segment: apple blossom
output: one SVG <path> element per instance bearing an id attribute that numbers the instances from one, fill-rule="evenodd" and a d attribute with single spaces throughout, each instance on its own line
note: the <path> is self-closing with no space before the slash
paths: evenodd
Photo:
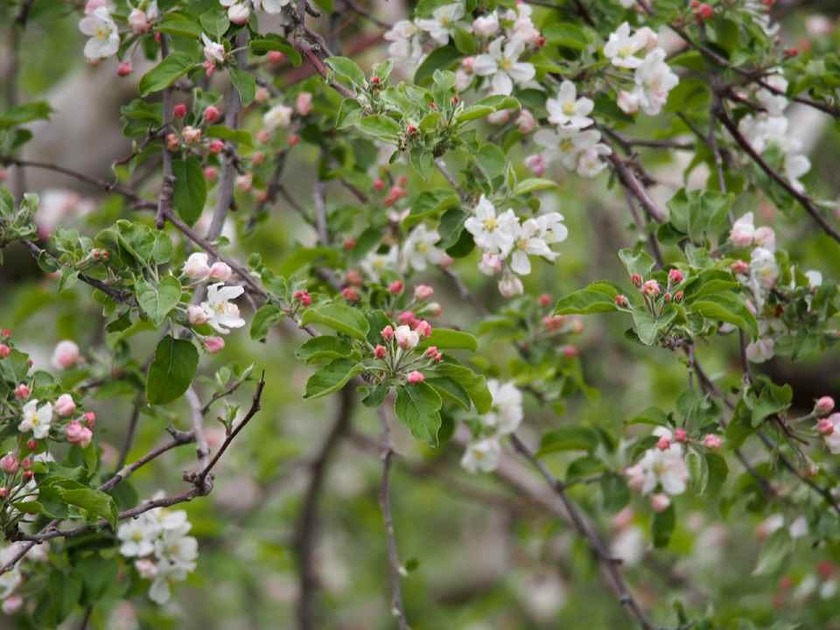
<path id="1" fill-rule="evenodd" d="M 72 415 L 76 409 L 76 405 L 71 395 L 69 394 L 63 394 L 59 396 L 54 405 L 54 409 L 57 414 L 62 417 L 66 417 Z"/>
<path id="2" fill-rule="evenodd" d="M 183 274 L 194 281 L 202 281 L 209 277 L 210 272 L 209 259 L 208 253 L 200 252 L 195 252 L 189 256 L 182 269 Z"/>
<path id="3" fill-rule="evenodd" d="M 423 373 L 419 371 L 414 370 L 409 373 L 406 378 L 409 384 L 416 384 L 421 383 L 425 381 L 425 377 Z"/>
<path id="4" fill-rule="evenodd" d="M 219 0 L 221 5 L 227 8 L 228 17 L 231 22 L 238 25 L 242 25 L 248 22 L 250 15 L 252 0 Z"/>
<path id="5" fill-rule="evenodd" d="M 465 228 L 471 233 L 477 246 L 489 253 L 501 253 L 502 257 L 506 257 L 513 247 L 518 230 L 518 219 L 510 208 L 497 216 L 495 207 L 483 194 L 474 210 L 474 216 L 468 218 L 464 224 Z"/>
<path id="6" fill-rule="evenodd" d="M 498 467 L 501 454 L 501 446 L 497 437 L 489 437 L 469 444 L 461 460 L 461 466 L 471 473 L 483 472 L 488 473 L 493 471 Z"/>
<path id="7" fill-rule="evenodd" d="M 473 21 L 471 29 L 474 34 L 478 36 L 487 38 L 494 35 L 498 32 L 500 27 L 497 13 L 494 12 L 477 18 Z"/>
<path id="8" fill-rule="evenodd" d="M 38 400 L 32 400 L 23 405 L 23 418 L 18 426 L 18 430 L 23 433 L 31 432 L 35 439 L 43 439 L 48 436 L 52 420 L 53 412 L 53 405 L 48 402 L 38 407 Z"/>
<path id="9" fill-rule="evenodd" d="M 313 95 L 309 92 L 300 92 L 297 96 L 295 102 L 295 108 L 298 114 L 302 116 L 306 116 L 312 111 L 313 103 Z"/>
<path id="10" fill-rule="evenodd" d="M 79 30 L 90 38 L 85 45 L 84 53 L 88 60 L 93 61 L 110 57 L 116 54 L 119 48 L 120 40 L 118 29 L 112 18 L 108 8 L 101 5 L 79 22 Z"/>
<path id="11" fill-rule="evenodd" d="M 828 415 L 835 407 L 835 402 L 833 398 L 829 396 L 822 396 L 816 401 L 814 406 L 813 413 L 818 416 Z"/>
<path id="12" fill-rule="evenodd" d="M 79 421 L 73 420 L 67 426 L 64 432 L 69 443 L 77 445 L 85 449 L 90 443 L 93 436 L 92 432 L 89 428 L 84 426 Z"/>
<path id="13" fill-rule="evenodd" d="M 407 325 L 399 325 L 394 332 L 394 337 L 398 346 L 404 350 L 412 350 L 419 344 L 420 336 L 418 332 L 412 329 Z"/>
<path id="14" fill-rule="evenodd" d="M 80 360 L 80 350 L 78 345 L 74 342 L 70 340 L 64 340 L 55 345 L 51 363 L 57 369 L 68 369 L 74 366 Z"/>
<path id="15" fill-rule="evenodd" d="M 231 301 L 244 294 L 244 288 L 240 286 L 226 286 L 221 282 L 207 286 L 207 300 L 202 302 L 201 305 L 208 317 L 207 323 L 215 330 L 222 334 L 228 334 L 231 328 L 239 328 L 245 326 L 246 322 L 240 317 L 239 308 Z"/>
<path id="16" fill-rule="evenodd" d="M 444 45 L 448 43 L 455 22 L 464 16 L 464 5 L 460 2 L 445 5 L 438 8 L 433 11 L 431 19 L 419 19 L 415 20 L 416 26 L 426 32 L 440 45 Z"/>
<path id="17" fill-rule="evenodd" d="M 516 276 L 511 273 L 506 272 L 498 284 L 498 288 L 502 296 L 506 298 L 511 298 L 520 295 L 524 292 L 524 286 L 521 280 Z"/>
<path id="18" fill-rule="evenodd" d="M 287 128 L 290 124 L 294 112 L 293 108 L 280 104 L 271 108 L 263 117 L 263 125 L 269 132 L 273 132 L 279 128 Z"/>
<path id="19" fill-rule="evenodd" d="M 549 122 L 562 128 L 575 129 L 582 129 L 591 125 L 594 121 L 589 117 L 595 105 L 592 100 L 584 97 L 578 98 L 575 85 L 570 81 L 564 79 L 555 98 L 549 98 L 546 102 L 546 108 L 549 114 Z"/>
<path id="20" fill-rule="evenodd" d="M 473 67 L 475 74 L 479 76 L 490 77 L 491 94 L 511 95 L 514 85 L 522 85 L 534 78 L 536 71 L 532 64 L 519 61 L 519 57 L 523 54 L 525 44 L 520 40 L 516 39 L 505 42 L 500 36 L 489 45 L 487 53 L 476 56 Z"/>
<path id="21" fill-rule="evenodd" d="M 223 338 L 216 336 L 208 336 L 203 339 L 203 345 L 206 351 L 211 354 L 216 354 L 222 351 L 225 346 L 225 342 Z"/>

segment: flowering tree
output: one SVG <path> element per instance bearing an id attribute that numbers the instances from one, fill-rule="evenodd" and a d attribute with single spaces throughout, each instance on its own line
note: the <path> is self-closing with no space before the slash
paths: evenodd
<path id="1" fill-rule="evenodd" d="M 0 248 L 4 289 L 0 315 L 0 517 L 0 596 L 3 613 L 23 627 L 225 626 L 247 617 L 252 627 L 298 626 L 497 627 L 837 627 L 840 544 L 840 413 L 834 413 L 840 236 L 837 180 L 830 167 L 838 139 L 822 132 L 840 116 L 840 31 L 830 17 L 809 13 L 792 1 L 579 0 L 539 2 L 422 0 L 412 7 L 363 5 L 354 0 L 15 0 L 0 8 L 8 39 L 4 110 L 0 117 Z M 96 131 L 66 153 L 49 148 L 82 117 L 91 110 Z M 72 90 L 76 75 L 107 77 L 101 94 Z M 122 132 L 114 140 L 105 129 L 117 117 Z"/>

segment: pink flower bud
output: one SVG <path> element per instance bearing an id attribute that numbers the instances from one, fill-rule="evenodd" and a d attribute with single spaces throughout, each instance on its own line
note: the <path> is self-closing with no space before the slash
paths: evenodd
<path id="1" fill-rule="evenodd" d="M 218 139 L 214 139 L 209 143 L 208 148 L 209 152 L 213 154 L 217 154 L 221 153 L 224 149 L 224 142 Z"/>
<path id="2" fill-rule="evenodd" d="M 423 373 L 415 370 L 411 372 L 407 375 L 407 380 L 409 384 L 414 384 L 421 383 L 425 381 L 425 377 Z"/>
<path id="3" fill-rule="evenodd" d="M 394 337 L 395 331 L 391 325 L 388 325 L 382 329 L 381 334 L 382 338 L 386 341 L 390 341 Z"/>
<path id="4" fill-rule="evenodd" d="M 203 171 L 204 177 L 211 183 L 216 181 L 218 177 L 218 171 L 215 167 L 211 166 L 206 166 Z"/>
<path id="5" fill-rule="evenodd" d="M 14 393 L 15 397 L 21 400 L 24 400 L 30 397 L 31 389 L 25 384 L 21 383 L 15 388 Z"/>
<path id="6" fill-rule="evenodd" d="M 541 154 L 533 154 L 526 157 L 524 161 L 525 167 L 529 169 L 535 176 L 540 177 L 544 175 L 546 170 L 547 164 L 546 158 Z"/>
<path id="7" fill-rule="evenodd" d="M 131 63 L 127 61 L 119 63 L 117 70 L 118 76 L 123 77 L 130 75 L 133 71 L 133 67 Z"/>
<path id="8" fill-rule="evenodd" d="M 666 494 L 658 493 L 651 496 L 650 501 L 651 509 L 655 512 L 659 513 L 664 512 L 671 504 L 670 498 Z"/>
<path id="9" fill-rule="evenodd" d="M 389 285 L 388 288 L 389 293 L 396 295 L 402 293 L 404 286 L 402 281 L 396 280 Z"/>
<path id="10" fill-rule="evenodd" d="M 529 110 L 523 109 L 516 121 L 517 128 L 521 134 L 526 135 L 534 131 L 537 125 L 536 121 L 533 115 Z"/>
<path id="11" fill-rule="evenodd" d="M 566 317 L 561 315 L 549 315 L 542 318 L 542 323 L 546 329 L 553 332 L 558 331 L 562 329 L 566 322 Z"/>
<path id="12" fill-rule="evenodd" d="M 57 369 L 68 369 L 74 366 L 80 358 L 80 351 L 78 345 L 72 341 L 68 340 L 63 340 L 57 344 L 54 350 L 52 358 L 52 365 Z"/>
<path id="13" fill-rule="evenodd" d="M 629 307 L 629 302 L 627 296 L 620 294 L 615 296 L 614 301 L 617 306 L 625 308 Z"/>
<path id="14" fill-rule="evenodd" d="M 414 298 L 421 301 L 430 298 L 434 294 L 434 290 L 430 285 L 421 284 L 416 287 L 414 293 Z"/>
<path id="15" fill-rule="evenodd" d="M 404 311 L 398 316 L 398 320 L 400 324 L 410 325 L 414 325 L 416 323 L 417 319 L 415 315 L 412 311 Z"/>
<path id="16" fill-rule="evenodd" d="M 59 396 L 55 403 L 53 408 L 58 415 L 62 417 L 66 417 L 72 415 L 76 409 L 76 405 L 71 395 L 65 393 Z"/>
<path id="17" fill-rule="evenodd" d="M 0 338 L 5 339 L 9 339 L 12 335 L 13 334 L 11 329 L 5 328 L 1 330 L 0 331 Z"/>
<path id="18" fill-rule="evenodd" d="M 26 446 L 29 451 L 33 451 L 37 449 L 38 445 L 38 444 L 37 440 L 30 438 L 31 439 L 27 440 Z M 28 460 L 24 460 L 24 464 L 26 461 Z"/>
<path id="19" fill-rule="evenodd" d="M 297 95 L 295 103 L 295 108 L 298 114 L 302 116 L 307 116 L 312 110 L 313 95 L 308 92 L 302 92 Z"/>
<path id="20" fill-rule="evenodd" d="M 715 434 L 707 434 L 703 439 L 703 444 L 706 448 L 710 449 L 715 450 L 721 447 L 722 441 L 720 437 Z"/>
<path id="21" fill-rule="evenodd" d="M 92 439 L 92 431 L 88 428 L 84 426 L 78 421 L 74 420 L 68 424 L 65 430 L 66 440 L 72 444 L 78 445 L 83 448 L 86 448 L 90 443 Z"/>
<path id="22" fill-rule="evenodd" d="M 97 418 L 95 412 L 91 411 L 83 413 L 83 419 L 87 426 L 91 428 L 95 426 Z"/>
<path id="23" fill-rule="evenodd" d="M 230 266 L 224 262 L 218 261 L 211 265 L 209 273 L 210 278 L 216 279 L 225 282 L 231 278 L 233 272 Z"/>
<path id="24" fill-rule="evenodd" d="M 209 319 L 207 312 L 201 307 L 197 305 L 190 305 L 187 309 L 187 318 L 190 324 L 196 326 L 205 324 Z"/>
<path id="25" fill-rule="evenodd" d="M 203 117 L 206 122 L 211 124 L 215 122 L 220 118 L 221 114 L 218 108 L 212 105 L 206 107 L 203 113 Z"/>
<path id="26" fill-rule="evenodd" d="M 387 354 L 387 351 L 385 347 L 381 345 L 377 345 L 374 349 L 374 357 L 381 360 L 385 358 Z"/>
<path id="27" fill-rule="evenodd" d="M 16 473 L 19 467 L 20 463 L 17 456 L 12 452 L 10 452 L 0 459 L 0 467 L 8 474 L 12 475 Z"/>
<path id="28" fill-rule="evenodd" d="M 681 428 L 676 428 L 673 432 L 674 441 L 681 443 L 686 443 L 688 439 L 685 429 Z"/>
<path id="29" fill-rule="evenodd" d="M 2 603 L 2 610 L 5 615 L 12 616 L 16 614 L 23 607 L 24 601 L 21 595 L 13 594 L 7 597 Z"/>
<path id="30" fill-rule="evenodd" d="M 294 301 L 298 301 L 302 306 L 306 307 L 310 306 L 312 302 L 312 298 L 308 291 L 304 290 L 295 290 L 292 296 Z"/>
<path id="31" fill-rule="evenodd" d="M 749 273 L 749 264 L 745 261 L 741 260 L 737 260 L 731 264 L 730 268 L 733 273 L 738 274 L 744 275 Z"/>
<path id="32" fill-rule="evenodd" d="M 678 284 L 683 281 L 684 277 L 682 272 L 677 269 L 671 269 L 668 274 L 668 279 L 669 283 L 674 284 Z"/>
<path id="33" fill-rule="evenodd" d="M 577 347 L 573 345 L 564 345 L 561 350 L 562 353 L 565 358 L 574 358 L 579 355 L 579 351 Z"/>
<path id="34" fill-rule="evenodd" d="M 243 192 L 248 192 L 252 189 L 253 183 L 253 173 L 247 173 L 245 174 L 239 175 L 236 177 L 235 184 L 237 189 Z"/>
<path id="35" fill-rule="evenodd" d="M 442 307 L 439 303 L 435 302 L 431 302 L 422 310 L 431 317 L 437 317 L 441 315 L 443 311 Z"/>
<path id="36" fill-rule="evenodd" d="M 490 124 L 498 125 L 502 125 L 508 122 L 510 118 L 510 110 L 504 109 L 492 113 L 487 116 L 486 119 Z"/>
<path id="37" fill-rule="evenodd" d="M 542 293 L 538 299 L 538 303 L 543 307 L 547 307 L 551 305 L 552 301 L 552 296 L 546 293 Z"/>
<path id="38" fill-rule="evenodd" d="M 668 450 L 671 446 L 671 440 L 668 436 L 664 435 L 658 439 L 656 444 L 656 448 L 662 451 Z"/>
<path id="39" fill-rule="evenodd" d="M 684 291 L 680 290 L 676 292 L 675 293 L 673 297 L 674 302 L 678 303 L 682 302 L 682 301 L 684 297 Z"/>
<path id="40" fill-rule="evenodd" d="M 10 347 L 8 345 L 4 344 L 0 344 L 0 359 L 4 359 L 8 357 L 10 355 L 11 351 Z"/>
<path id="41" fill-rule="evenodd" d="M 34 471 L 30 470 L 25 470 L 22 475 L 23 480 L 27 482 L 33 479 L 34 477 Z"/>
<path id="42" fill-rule="evenodd" d="M 201 139 L 202 135 L 202 130 L 195 127 L 190 126 L 186 126 L 182 131 L 182 135 L 185 143 L 189 145 L 193 145 L 198 143 Z"/>
<path id="43" fill-rule="evenodd" d="M 432 333 L 432 328 L 430 324 L 425 320 L 418 320 L 414 326 L 414 330 L 422 337 L 429 337 Z"/>
<path id="44" fill-rule="evenodd" d="M 268 101 L 271 96 L 270 91 L 266 88 L 261 86 L 256 89 L 254 100 L 258 103 L 264 103 Z"/>
<path id="45" fill-rule="evenodd" d="M 828 396 L 823 396 L 816 401 L 813 411 L 814 415 L 821 416 L 828 414 L 835 408 L 835 403 L 832 397 Z"/>
<path id="46" fill-rule="evenodd" d="M 184 118 L 187 113 L 187 106 L 183 103 L 179 103 L 174 106 L 173 111 L 173 116 L 177 118 Z"/>
<path id="47" fill-rule="evenodd" d="M 203 344 L 208 353 L 213 354 L 219 353 L 225 346 L 225 342 L 223 338 L 216 336 L 212 336 L 208 337 L 204 337 Z"/>
<path id="48" fill-rule="evenodd" d="M 142 34 L 147 32 L 150 27 L 149 21 L 145 12 L 139 9 L 135 8 L 130 13 L 128 17 L 128 22 L 134 34 Z"/>
<path id="49" fill-rule="evenodd" d="M 642 285 L 642 290 L 646 295 L 651 296 L 657 296 L 661 294 L 661 289 L 659 283 L 655 280 L 648 280 Z"/>
<path id="50" fill-rule="evenodd" d="M 829 436 L 833 434 L 835 430 L 834 424 L 830 418 L 823 418 L 817 423 L 816 428 L 819 433 L 824 436 Z"/>
<path id="51" fill-rule="evenodd" d="M 274 64 L 278 64 L 283 62 L 286 57 L 282 52 L 278 51 L 270 51 L 267 55 L 267 59 L 270 63 Z"/>
<path id="52" fill-rule="evenodd" d="M 462 59 L 461 64 L 462 69 L 469 74 L 473 73 L 474 68 L 475 58 L 472 56 L 467 56 Z"/>
<path id="53" fill-rule="evenodd" d="M 350 303 L 354 303 L 359 301 L 360 297 L 358 290 L 353 287 L 347 287 L 341 290 L 341 294 L 344 299 Z"/>
<path id="54" fill-rule="evenodd" d="M 643 283 L 643 280 L 641 275 L 637 273 L 635 273 L 631 275 L 631 282 L 635 288 L 641 288 Z"/>

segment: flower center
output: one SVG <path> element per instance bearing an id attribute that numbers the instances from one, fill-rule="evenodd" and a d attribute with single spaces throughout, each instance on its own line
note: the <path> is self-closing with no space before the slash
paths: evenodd
<path id="1" fill-rule="evenodd" d="M 501 69 L 506 71 L 511 69 L 513 65 L 513 61 L 509 58 L 504 57 L 500 60 L 499 65 Z"/>
<path id="2" fill-rule="evenodd" d="M 491 217 L 483 220 L 482 224 L 486 231 L 492 232 L 496 229 L 497 225 L 497 221 L 495 217 Z"/>
<path id="3" fill-rule="evenodd" d="M 571 152 L 575 150 L 575 145 L 573 141 L 569 138 L 564 138 L 559 142 L 559 147 L 562 152 Z"/>
<path id="4" fill-rule="evenodd" d="M 563 111 L 566 115 L 570 115 L 574 113 L 574 106 L 575 106 L 573 101 L 567 101 L 563 106 Z"/>

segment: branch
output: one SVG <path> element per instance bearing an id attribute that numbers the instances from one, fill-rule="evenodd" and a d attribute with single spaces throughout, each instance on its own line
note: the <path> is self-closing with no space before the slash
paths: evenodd
<path id="1" fill-rule="evenodd" d="M 665 211 L 659 207 L 639 180 L 631 168 L 620 158 L 613 151 L 607 157 L 614 169 L 622 185 L 632 193 L 638 200 L 642 208 L 650 218 L 658 223 L 664 223 L 667 219 L 667 215 Z"/>
<path id="2" fill-rule="evenodd" d="M 196 444 L 196 453 L 198 460 L 198 465 L 199 469 L 203 469 L 207 465 L 210 449 L 206 437 L 203 424 L 204 420 L 203 408 L 200 400 L 192 385 L 190 385 L 185 393 L 185 397 L 190 407 L 193 437 Z"/>
<path id="3" fill-rule="evenodd" d="M 158 229 L 163 229 L 167 215 L 171 214 L 175 180 L 173 169 L 172 155 L 167 146 L 167 130 L 173 117 L 172 87 L 166 87 L 162 94 L 162 119 L 165 127 L 161 134 L 163 170 L 163 179 L 158 200 L 155 224 Z M 168 38 L 166 34 L 160 33 L 161 60 L 165 60 L 169 53 L 168 44 Z"/>
<path id="4" fill-rule="evenodd" d="M 296 610 L 299 628 L 309 630 L 317 627 L 315 620 L 315 595 L 319 586 L 314 557 L 314 550 L 319 528 L 319 503 L 330 464 L 340 442 L 349 429 L 355 402 L 354 384 L 341 390 L 336 418 L 320 449 L 310 464 L 311 474 L 295 529 L 294 537 L 296 553 L 296 561 L 299 580 L 299 592 Z"/>
<path id="5" fill-rule="evenodd" d="M 408 626 L 403 605 L 401 587 L 401 579 L 404 573 L 404 569 L 400 563 L 396 541 L 390 499 L 390 475 L 391 461 L 394 454 L 391 440 L 386 407 L 383 405 L 378 408 L 382 433 L 381 438 L 380 456 L 383 464 L 379 499 L 380 507 L 382 511 L 386 532 L 391 594 L 390 611 L 395 618 L 400 630 L 408 630 Z"/>

